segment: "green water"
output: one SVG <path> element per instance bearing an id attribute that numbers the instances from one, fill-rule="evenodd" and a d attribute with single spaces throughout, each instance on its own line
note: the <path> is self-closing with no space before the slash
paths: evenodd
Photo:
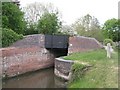
<path id="1" fill-rule="evenodd" d="M 65 88 L 66 86 L 66 85 L 65 81 L 58 78 L 54 75 L 54 69 L 52 68 L 48 68 L 50 69 L 45 69 L 29 73 L 25 74 L 12 78 L 5 80 L 2 81 L 2 88 Z"/>

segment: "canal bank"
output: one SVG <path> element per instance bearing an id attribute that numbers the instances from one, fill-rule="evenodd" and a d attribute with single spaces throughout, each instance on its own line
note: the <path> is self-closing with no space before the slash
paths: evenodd
<path id="1" fill-rule="evenodd" d="M 72 80 L 74 75 L 73 75 L 75 70 L 76 72 L 77 70 L 77 68 L 78 70 L 79 68 L 78 73 L 84 72 L 84 70 L 86 70 L 90 67 L 92 66 L 87 63 L 74 60 L 65 60 L 64 57 L 60 57 L 62 58 L 55 58 L 55 63 L 54 72 L 56 76 L 61 78 L 62 79 L 69 81 L 71 81 Z M 68 57 L 70 56 L 65 56 Z"/>
<path id="2" fill-rule="evenodd" d="M 116 88 L 117 90 L 119 82 L 118 79 L 118 51 L 114 51 L 116 52 L 112 54 L 112 58 L 110 58 L 110 59 L 106 57 L 106 51 L 103 49 L 97 49 L 99 50 L 86 51 L 88 52 L 75 53 L 68 56 L 65 56 L 64 59 L 66 60 L 70 60 L 78 62 L 72 66 L 72 70 L 73 72 L 72 76 L 72 80 L 70 80 L 68 87 L 69 88 Z"/>
<path id="3" fill-rule="evenodd" d="M 65 60 L 61 58 L 55 58 L 55 63 L 54 67 L 55 65 L 54 70 L 55 75 L 63 79 L 67 80 L 67 81 L 71 79 L 72 73 L 72 66 L 74 63 L 74 61 L 70 60 Z"/>

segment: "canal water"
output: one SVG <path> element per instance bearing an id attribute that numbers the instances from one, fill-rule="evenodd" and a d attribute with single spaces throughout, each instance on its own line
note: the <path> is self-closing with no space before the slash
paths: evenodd
<path id="1" fill-rule="evenodd" d="M 16 77 L 7 79 L 8 80 L 3 80 L 2 84 L 2 88 L 66 88 L 66 83 L 65 81 L 58 78 L 54 75 L 54 68 L 48 68 L 50 69 L 45 69 L 29 73 L 28 73 L 21 75 L 20 75 Z"/>

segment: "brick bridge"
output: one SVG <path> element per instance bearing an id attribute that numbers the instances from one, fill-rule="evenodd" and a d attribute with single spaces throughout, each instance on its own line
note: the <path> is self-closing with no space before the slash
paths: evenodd
<path id="1" fill-rule="evenodd" d="M 102 46 L 96 39 L 92 38 L 85 37 L 81 36 L 77 36 L 69 37 L 70 38 L 64 37 L 63 39 L 59 39 L 60 42 L 53 43 L 56 41 L 54 40 L 57 40 L 55 36 L 52 36 L 52 37 L 48 35 L 47 36 L 40 34 L 34 34 L 36 35 L 31 35 L 25 36 L 23 40 L 18 41 L 9 47 L 5 48 L 1 48 L 0 50 L 2 53 L 2 55 L 0 57 L 2 57 L 2 60 L 0 66 L 2 70 L 1 70 L 0 74 L 1 74 L 3 78 L 6 77 L 11 77 L 28 72 L 37 70 L 50 67 L 54 65 L 54 60 L 55 58 L 60 56 L 64 56 L 71 53 L 78 52 L 88 51 L 89 50 L 101 48 Z M 51 40 L 54 41 L 51 43 L 47 43 Z M 50 37 L 53 39 L 48 39 L 45 37 Z M 46 38 L 48 40 L 46 44 L 45 42 Z M 56 47 L 53 46 L 56 45 Z M 58 35 L 57 37 L 59 37 Z M 64 44 L 65 43 L 67 44 Z M 62 46 L 64 47 L 61 47 Z"/>

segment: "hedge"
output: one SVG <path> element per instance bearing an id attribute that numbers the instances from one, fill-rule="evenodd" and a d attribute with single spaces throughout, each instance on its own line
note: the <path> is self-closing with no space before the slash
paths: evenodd
<path id="1" fill-rule="evenodd" d="M 18 34 L 12 30 L 10 29 L 2 28 L 2 47 L 5 47 L 10 46 L 10 45 L 18 40 L 22 39 L 23 37 L 23 35 L 22 34 Z"/>
<path id="2" fill-rule="evenodd" d="M 114 45 L 113 41 L 110 39 L 105 39 L 103 43 L 105 44 L 103 45 L 107 45 L 107 43 L 111 43 L 109 44 Z"/>

